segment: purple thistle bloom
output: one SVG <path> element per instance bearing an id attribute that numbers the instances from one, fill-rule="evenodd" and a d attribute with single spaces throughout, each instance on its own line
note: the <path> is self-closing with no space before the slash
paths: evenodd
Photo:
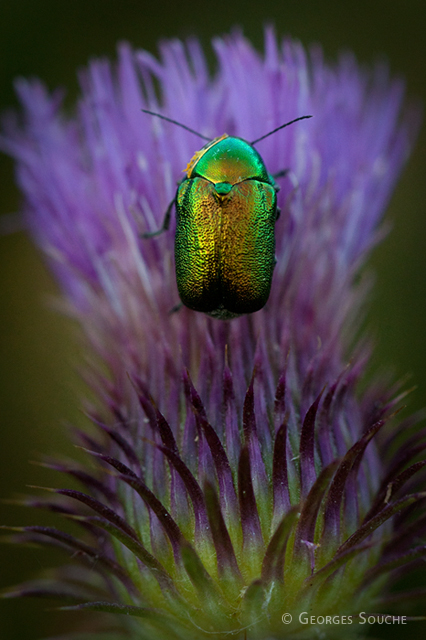
<path id="1" fill-rule="evenodd" d="M 197 40 L 167 42 L 161 48 L 161 60 L 122 44 L 116 67 L 103 60 L 93 61 L 81 75 L 82 96 L 74 118 L 60 113 L 61 94 L 49 95 L 40 82 L 17 81 L 17 89 L 25 112 L 23 125 L 11 117 L 5 124 L 0 146 L 15 158 L 27 222 L 62 286 L 67 307 L 83 326 L 88 346 L 87 378 L 100 399 L 91 416 L 100 433 L 97 440 L 80 431 L 78 435 L 98 473 L 57 463 L 53 467 L 81 480 L 85 491 L 54 490 L 54 499 L 28 501 L 57 511 L 81 524 L 81 538 L 52 528 L 32 526 L 18 529 L 18 540 L 48 542 L 72 552 L 72 566 L 59 571 L 57 582 L 25 584 L 18 594 L 59 595 L 82 609 L 117 613 L 114 632 L 104 638 L 226 638 L 310 638 L 314 627 L 298 623 L 300 611 L 315 615 L 348 615 L 380 609 L 384 583 L 426 554 L 423 546 L 412 548 L 412 541 L 425 527 L 425 516 L 412 508 L 425 503 L 426 493 L 419 493 L 415 475 L 424 469 L 418 435 L 404 442 L 389 421 L 398 401 L 393 390 L 373 389 L 360 396 L 356 388 L 368 355 L 367 345 L 356 340 L 365 283 L 356 283 L 359 269 L 380 234 L 380 221 L 417 129 L 417 116 L 403 109 L 404 86 L 379 65 L 371 72 L 361 71 L 351 55 L 342 56 L 336 66 L 327 66 L 318 47 L 307 54 L 299 43 L 287 40 L 280 44 L 269 30 L 262 58 L 240 34 L 213 42 L 219 67 L 212 80 Z M 276 225 L 276 264 L 269 301 L 261 311 L 229 321 L 215 320 L 186 308 L 169 313 L 179 301 L 174 272 L 172 229 L 157 238 L 142 239 L 143 232 L 158 230 L 184 168 L 201 144 L 192 133 L 140 112 L 142 108 L 162 113 L 213 139 L 225 133 L 251 141 L 299 115 L 314 114 L 256 145 L 270 173 L 290 170 L 279 182 L 281 216 Z M 284 625 L 281 617 L 286 612 L 292 612 L 293 624 Z M 338 626 L 328 628 L 329 637 L 341 637 Z M 355 623 L 345 633 L 359 633 Z"/>

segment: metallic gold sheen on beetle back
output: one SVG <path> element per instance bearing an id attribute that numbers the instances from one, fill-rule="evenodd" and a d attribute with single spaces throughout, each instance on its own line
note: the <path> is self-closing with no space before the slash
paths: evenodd
<path id="1" fill-rule="evenodd" d="M 225 135 L 209 143 L 197 153 L 187 167 L 187 177 L 180 183 L 176 196 L 177 225 L 175 240 L 176 277 L 180 298 L 187 307 L 221 319 L 227 319 L 259 310 L 265 305 L 269 296 L 275 260 L 275 240 L 274 229 L 277 216 L 277 188 L 273 178 L 267 171 L 261 156 L 247 141 Z"/>

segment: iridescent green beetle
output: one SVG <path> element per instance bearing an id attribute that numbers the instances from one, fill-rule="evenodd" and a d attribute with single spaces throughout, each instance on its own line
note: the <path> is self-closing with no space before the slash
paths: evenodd
<path id="1" fill-rule="evenodd" d="M 279 189 L 272 175 L 268 173 L 262 158 L 253 145 L 276 131 L 297 121 L 312 116 L 304 116 L 283 125 L 250 143 L 242 139 L 225 134 L 208 142 L 192 159 L 185 170 L 186 177 L 179 183 L 175 198 L 169 205 L 162 227 L 156 232 L 144 234 L 144 238 L 157 235 L 168 228 L 172 209 L 175 204 L 177 215 L 177 222 L 175 240 L 175 259 L 177 286 L 182 303 L 191 309 L 202 312 L 219 319 L 225 320 L 257 311 L 265 305 L 269 296 L 275 262 L 275 224 L 279 214 L 277 206 L 277 193 Z M 205 137 L 182 124 L 155 113 L 142 110 L 172 122 L 205 139 Z"/>

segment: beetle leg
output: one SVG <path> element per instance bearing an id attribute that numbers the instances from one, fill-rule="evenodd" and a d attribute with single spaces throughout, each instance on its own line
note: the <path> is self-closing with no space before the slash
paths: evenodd
<path id="1" fill-rule="evenodd" d="M 277 221 L 280 216 L 281 212 L 281 211 L 280 207 L 277 206 L 276 211 L 276 219 Z"/>
<path id="2" fill-rule="evenodd" d="M 183 303 L 181 302 L 172 307 L 168 313 L 168 315 L 171 315 L 177 312 L 183 307 Z"/>
<path id="3" fill-rule="evenodd" d="M 272 174 L 272 177 L 275 179 L 279 178 L 284 177 L 289 173 L 289 169 L 283 169 L 285 170 L 281 170 L 274 174 Z"/>
<path id="4" fill-rule="evenodd" d="M 141 237 L 145 239 L 153 237 L 159 235 L 168 229 L 169 227 L 172 209 L 175 202 L 174 198 L 170 203 L 166 211 L 162 226 L 157 230 L 153 232 L 148 232 L 141 234 Z"/>

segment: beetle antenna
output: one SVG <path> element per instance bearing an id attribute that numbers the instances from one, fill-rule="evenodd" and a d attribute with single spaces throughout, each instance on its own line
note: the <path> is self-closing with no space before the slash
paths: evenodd
<path id="1" fill-rule="evenodd" d="M 164 120 L 174 124 L 192 133 L 205 140 L 210 141 L 211 141 L 211 138 L 207 137 L 181 123 L 177 121 L 167 117 L 161 114 L 144 109 L 141 109 L 142 112 L 158 117 Z"/>
<path id="2" fill-rule="evenodd" d="M 273 134 L 281 129 L 301 120 L 313 117 L 312 115 L 307 115 L 305 116 L 299 117 L 276 128 L 259 138 L 251 142 L 250 144 L 253 145 Z"/>

